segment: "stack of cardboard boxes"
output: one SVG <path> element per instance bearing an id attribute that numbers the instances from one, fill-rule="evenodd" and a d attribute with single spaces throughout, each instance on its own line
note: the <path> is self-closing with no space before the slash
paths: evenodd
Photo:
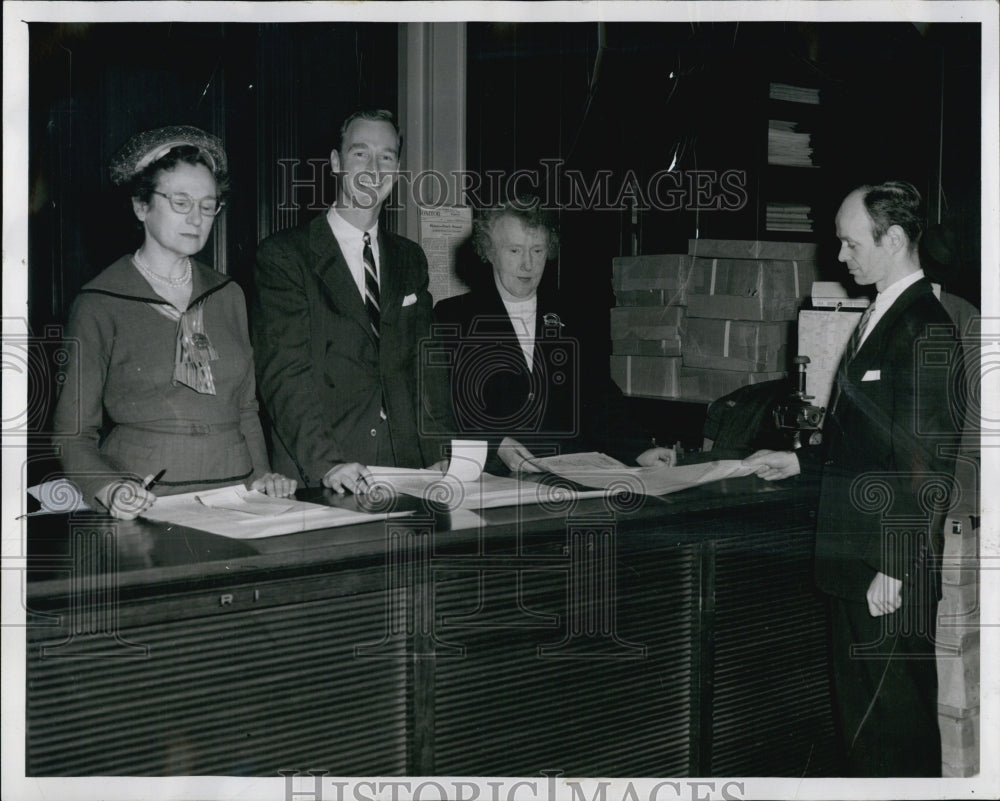
<path id="1" fill-rule="evenodd" d="M 613 287 L 616 297 L 616 306 L 611 313 L 611 336 L 612 342 L 611 375 L 626 395 L 671 398 L 678 398 L 686 298 L 686 286 L 690 275 L 692 259 L 684 254 L 618 257 L 613 262 Z"/>
<path id="2" fill-rule="evenodd" d="M 943 597 L 939 604 L 937 626 L 938 716 L 942 742 L 942 773 L 944 777 L 966 777 L 979 773 L 980 711 L 980 640 L 978 539 L 979 535 L 976 484 L 978 471 L 969 460 L 960 458 L 956 470 L 956 478 L 963 491 L 959 505 L 951 511 L 945 523 L 942 580 Z"/>
<path id="3" fill-rule="evenodd" d="M 711 401 L 743 386 L 781 378 L 786 375 L 791 355 L 789 345 L 794 343 L 794 322 L 816 276 L 816 245 L 804 243 L 722 240 L 690 240 L 688 249 L 693 261 L 688 291 L 687 323 L 682 343 L 683 367 L 681 374 L 681 393 L 686 398 Z"/>
<path id="4" fill-rule="evenodd" d="M 612 375 L 625 394 L 709 402 L 745 385 L 785 377 L 796 316 L 816 276 L 816 245 L 801 243 L 727 240 L 690 240 L 688 254 L 617 258 L 614 262 L 614 288 L 618 307 L 612 310 Z"/>

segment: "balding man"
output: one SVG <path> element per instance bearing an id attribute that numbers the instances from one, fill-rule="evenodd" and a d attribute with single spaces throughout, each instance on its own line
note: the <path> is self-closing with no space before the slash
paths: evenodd
<path id="1" fill-rule="evenodd" d="M 744 460 L 766 480 L 782 479 L 807 470 L 822 471 L 816 540 L 815 574 L 818 588 L 828 597 L 831 612 L 834 700 L 843 739 L 846 774 L 860 776 L 941 776 L 941 747 L 937 719 L 937 686 L 934 637 L 940 582 L 937 566 L 947 494 L 935 493 L 934 488 L 950 486 L 963 410 L 956 408 L 947 388 L 954 376 L 938 362 L 931 370 L 920 358 L 922 340 L 957 356 L 957 345 L 945 333 L 954 328 L 921 269 L 917 250 L 922 230 L 920 193 L 909 183 L 896 181 L 855 189 L 844 200 L 835 219 L 840 258 L 858 285 L 874 285 L 878 293 L 848 345 L 837 372 L 820 447 L 796 452 L 760 451 Z M 889 518 L 909 518 L 905 526 L 885 524 Z"/>

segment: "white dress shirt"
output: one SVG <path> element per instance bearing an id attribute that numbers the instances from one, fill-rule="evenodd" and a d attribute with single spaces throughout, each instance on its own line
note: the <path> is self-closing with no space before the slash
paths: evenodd
<path id="1" fill-rule="evenodd" d="M 873 303 L 873 311 L 858 345 L 859 350 L 881 318 L 906 289 L 924 277 L 923 269 L 919 269 L 890 285 L 884 290 L 878 293 Z"/>
<path id="2" fill-rule="evenodd" d="M 332 232 L 336 239 L 345 258 L 362 300 L 365 300 L 365 270 L 363 256 L 364 243 L 363 238 L 364 231 L 360 230 L 340 216 L 335 207 L 331 207 L 327 214 L 327 220 Z M 377 235 L 378 231 L 378 221 L 368 231 L 371 242 L 371 247 L 375 261 L 376 273 L 380 285 L 380 258 Z"/>
<path id="3" fill-rule="evenodd" d="M 494 273 L 494 279 L 500 296 L 506 309 L 517 337 L 529 371 L 533 370 L 534 337 L 537 313 L 537 295 L 533 295 L 527 299 L 519 299 L 510 294 L 502 285 Z"/>

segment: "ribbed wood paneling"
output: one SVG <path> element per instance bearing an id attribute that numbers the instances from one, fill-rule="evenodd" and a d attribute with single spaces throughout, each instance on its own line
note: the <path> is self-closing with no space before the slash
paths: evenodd
<path id="1" fill-rule="evenodd" d="M 720 542 L 717 546 L 715 568 L 714 662 L 712 696 L 710 775 L 751 775 L 796 776 L 830 775 L 832 769 L 833 737 L 828 678 L 826 628 L 822 603 L 814 588 L 812 574 L 813 537 L 807 533 L 776 532 Z"/>
<path id="2" fill-rule="evenodd" d="M 576 656 L 539 655 L 538 647 L 558 644 L 567 634 L 567 581 L 550 572 L 524 573 L 520 596 L 522 605 L 530 611 L 558 615 L 559 625 L 549 628 L 517 628 L 531 619 L 509 612 L 514 600 L 514 573 L 494 576 L 485 583 L 484 608 L 505 607 L 505 614 L 477 616 L 481 627 L 453 624 L 440 628 L 440 638 L 465 647 L 464 657 L 436 661 L 434 772 L 444 775 L 536 775 L 543 770 L 559 770 L 574 776 L 687 775 L 692 752 L 693 692 L 696 686 L 692 634 L 697 606 L 694 560 L 690 549 L 676 549 L 669 563 L 654 564 L 637 557 L 619 557 L 617 575 L 617 636 L 626 644 L 646 647 L 640 659 L 626 647 L 595 640 L 584 645 Z M 474 612 L 478 577 L 456 577 L 437 585 L 437 608 L 440 616 Z M 601 613 L 588 605 L 586 613 Z"/>
<path id="3" fill-rule="evenodd" d="M 41 645 L 59 645 L 59 638 L 29 644 L 27 696 L 27 775 L 277 775 L 277 770 L 325 769 L 336 775 L 400 775 L 406 773 L 406 659 L 355 658 L 354 647 L 380 641 L 385 621 L 384 594 L 376 593 L 184 621 L 153 624 L 120 632 L 123 639 L 149 646 L 148 658 L 80 658 L 91 645 L 94 651 L 107 646 L 107 642 L 74 640 L 75 658 L 42 655 Z"/>

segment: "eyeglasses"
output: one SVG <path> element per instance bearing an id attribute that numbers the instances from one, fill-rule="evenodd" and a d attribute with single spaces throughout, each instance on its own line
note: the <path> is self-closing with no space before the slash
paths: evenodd
<path id="1" fill-rule="evenodd" d="M 173 211 L 180 214 L 188 214 L 195 207 L 196 200 L 186 193 L 177 193 L 167 194 L 154 190 L 153 194 L 159 195 L 167 199 Z M 215 216 L 224 208 L 224 203 L 215 197 L 206 197 L 196 202 L 201 213 L 206 216 Z"/>

